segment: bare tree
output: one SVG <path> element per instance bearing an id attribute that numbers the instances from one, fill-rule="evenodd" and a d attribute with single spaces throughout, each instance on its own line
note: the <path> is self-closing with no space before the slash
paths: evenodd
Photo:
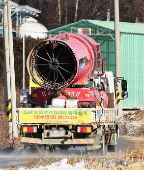
<path id="1" fill-rule="evenodd" d="M 61 24 L 61 7 L 60 0 L 58 0 L 58 16 L 59 24 Z"/>
<path id="2" fill-rule="evenodd" d="M 67 23 L 67 19 L 68 13 L 67 4 L 68 6 L 67 1 L 67 0 L 65 0 L 65 26 Z"/>
<path id="3" fill-rule="evenodd" d="M 44 25 L 48 28 L 48 30 L 56 28 L 60 26 L 68 24 L 82 19 L 103 20 L 101 21 L 107 20 L 107 12 L 109 8 L 111 22 L 112 21 L 114 20 L 114 1 L 112 0 L 11 0 L 21 4 L 19 5 L 23 4 L 28 5 L 37 9 L 41 10 L 41 13 L 39 14 L 38 21 Z M 120 11 L 120 21 L 123 22 L 135 22 L 137 16 L 139 18 L 139 22 L 144 22 L 143 1 L 144 0 L 121 0 L 119 1 Z"/>
<path id="4" fill-rule="evenodd" d="M 76 3 L 75 14 L 74 22 L 78 21 L 77 20 L 78 8 L 78 6 L 79 0 L 76 0 Z"/>

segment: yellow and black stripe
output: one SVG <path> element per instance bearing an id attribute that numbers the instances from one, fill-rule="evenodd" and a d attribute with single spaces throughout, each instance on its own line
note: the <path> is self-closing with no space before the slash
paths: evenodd
<path id="1" fill-rule="evenodd" d="M 7 117 L 9 121 L 12 121 L 12 106 L 11 99 L 8 99 L 6 102 L 6 111 Z"/>
<path id="2" fill-rule="evenodd" d="M 116 92 L 116 96 L 117 104 L 120 104 L 120 89 L 117 89 Z"/>

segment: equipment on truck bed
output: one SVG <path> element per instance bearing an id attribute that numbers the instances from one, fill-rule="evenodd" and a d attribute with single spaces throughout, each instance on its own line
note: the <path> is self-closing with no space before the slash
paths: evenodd
<path id="1" fill-rule="evenodd" d="M 108 145 L 108 149 L 115 148 L 116 143 L 116 139 L 118 136 L 118 124 L 117 119 L 120 115 L 117 111 L 117 105 L 121 98 L 119 97 L 127 98 L 127 82 L 122 78 L 116 78 L 111 71 L 104 71 L 104 63 L 105 59 L 101 60 L 100 44 L 96 42 L 89 36 L 70 33 L 64 33 L 42 42 L 35 46 L 30 53 L 27 60 L 27 67 L 30 77 L 30 83 L 29 92 L 21 97 L 21 108 L 18 109 L 21 140 L 24 144 L 37 144 L 42 145 L 57 146 L 62 149 L 66 149 L 71 146 L 86 146 L 88 150 L 96 149 L 105 145 Z M 120 89 L 117 88 L 117 83 L 121 82 L 122 88 Z"/>

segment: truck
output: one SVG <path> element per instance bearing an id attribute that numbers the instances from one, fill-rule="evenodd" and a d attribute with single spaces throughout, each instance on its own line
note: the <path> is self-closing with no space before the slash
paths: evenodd
<path id="1" fill-rule="evenodd" d="M 20 106 L 17 110 L 18 118 L 19 135 L 24 146 L 31 146 L 36 145 L 40 147 L 45 147 L 49 146 L 50 149 L 57 147 L 63 150 L 65 150 L 72 146 L 85 146 L 87 150 L 93 150 L 101 148 L 102 149 L 107 146 L 108 151 L 114 151 L 117 143 L 117 139 L 119 136 L 119 125 L 118 120 L 123 115 L 119 111 L 118 106 L 122 99 L 128 98 L 127 87 L 127 81 L 122 77 L 116 77 L 112 71 L 106 71 L 104 65 L 106 58 L 102 59 L 100 44 L 89 36 L 82 34 L 66 33 L 62 33 L 44 41 L 34 46 L 27 58 L 27 68 L 30 79 L 29 88 L 21 90 L 20 101 Z M 118 83 L 120 83 L 120 88 L 118 88 Z"/>

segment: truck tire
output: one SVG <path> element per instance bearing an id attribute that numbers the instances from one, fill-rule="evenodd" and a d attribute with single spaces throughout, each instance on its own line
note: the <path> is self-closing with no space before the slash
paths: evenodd
<path id="1" fill-rule="evenodd" d="M 36 144 L 32 145 L 25 144 L 24 146 L 24 150 L 27 150 L 33 152 L 40 152 L 38 151 L 42 152 L 40 151 L 45 152 L 46 148 L 46 145 L 34 145 Z"/>
<path id="2" fill-rule="evenodd" d="M 24 144 L 24 150 L 27 150 L 29 146 L 28 144 Z"/>
<path id="3" fill-rule="evenodd" d="M 107 151 L 110 152 L 115 152 L 116 150 L 116 145 L 107 145 Z"/>
<path id="4" fill-rule="evenodd" d="M 62 150 L 67 150 L 71 147 L 68 145 L 59 145 L 58 148 Z"/>
<path id="5" fill-rule="evenodd" d="M 49 147 L 49 152 L 52 153 L 56 152 L 56 147 L 52 145 L 50 146 Z"/>

